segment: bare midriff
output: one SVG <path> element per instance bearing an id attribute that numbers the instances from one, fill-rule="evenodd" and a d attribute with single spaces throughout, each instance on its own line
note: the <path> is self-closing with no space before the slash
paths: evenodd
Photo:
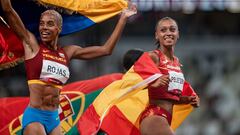
<path id="1" fill-rule="evenodd" d="M 52 85 L 44 84 L 29 84 L 30 98 L 30 102 L 29 106 L 35 108 L 37 108 L 43 110 L 47 110 L 52 111 L 58 109 L 59 103 L 59 99 L 60 91 L 61 89 L 56 87 Z"/>

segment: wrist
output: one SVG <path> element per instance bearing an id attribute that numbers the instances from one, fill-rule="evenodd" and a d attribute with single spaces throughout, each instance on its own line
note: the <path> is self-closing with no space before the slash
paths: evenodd
<path id="1" fill-rule="evenodd" d="M 127 21 L 128 18 L 125 13 L 122 12 L 120 16 L 120 20 Z"/>

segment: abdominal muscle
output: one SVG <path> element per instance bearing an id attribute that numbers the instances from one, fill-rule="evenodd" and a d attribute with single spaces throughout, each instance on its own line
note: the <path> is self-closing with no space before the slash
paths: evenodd
<path id="1" fill-rule="evenodd" d="M 47 110 L 52 111 L 58 109 L 59 103 L 59 101 L 60 89 L 55 87 L 51 85 L 35 84 L 31 84 L 29 85 L 30 97 L 30 107 L 37 108 L 43 110 Z"/>

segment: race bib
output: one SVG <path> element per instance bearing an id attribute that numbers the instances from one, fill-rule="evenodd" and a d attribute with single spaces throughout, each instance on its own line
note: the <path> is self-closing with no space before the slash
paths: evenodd
<path id="1" fill-rule="evenodd" d="M 168 88 L 168 91 L 179 90 L 177 91 L 182 91 L 183 89 L 184 82 L 185 80 L 183 74 L 184 73 L 180 73 L 173 71 L 169 71 L 169 76 L 170 80 Z"/>
<path id="2" fill-rule="evenodd" d="M 68 67 L 62 64 L 52 61 L 47 60 L 43 60 L 43 64 L 41 73 L 40 78 L 51 78 L 61 81 L 63 83 L 65 83 L 68 79 L 70 74 L 69 71 Z"/>

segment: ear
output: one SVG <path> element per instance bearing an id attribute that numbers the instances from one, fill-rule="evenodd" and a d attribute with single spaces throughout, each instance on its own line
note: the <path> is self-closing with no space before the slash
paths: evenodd
<path id="1" fill-rule="evenodd" d="M 158 40 L 158 35 L 156 31 L 155 34 L 155 39 Z"/>
<path id="2" fill-rule="evenodd" d="M 181 38 L 180 37 L 180 35 L 178 31 L 177 39 Z"/>
<path id="3" fill-rule="evenodd" d="M 62 29 L 63 28 L 58 28 L 59 35 L 61 33 Z"/>

